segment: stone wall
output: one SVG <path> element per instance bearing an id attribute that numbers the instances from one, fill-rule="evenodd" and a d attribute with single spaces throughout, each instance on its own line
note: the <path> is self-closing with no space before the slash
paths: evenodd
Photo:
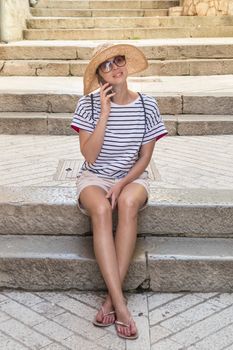
<path id="1" fill-rule="evenodd" d="M 23 40 L 23 35 L 22 31 L 26 28 L 25 20 L 31 16 L 29 10 L 29 0 L 0 0 L 0 41 L 5 41 L 7 42 L 17 40 Z"/>
<path id="2" fill-rule="evenodd" d="M 182 15 L 187 16 L 214 16 L 229 15 L 233 15 L 233 0 L 183 0 L 183 11 Z"/>

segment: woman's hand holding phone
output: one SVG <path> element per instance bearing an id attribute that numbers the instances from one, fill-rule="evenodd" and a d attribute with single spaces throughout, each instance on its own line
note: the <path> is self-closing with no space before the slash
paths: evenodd
<path id="1" fill-rule="evenodd" d="M 109 115 L 111 107 L 110 103 L 111 99 L 115 94 L 115 92 L 113 92 L 112 87 L 109 83 L 105 82 L 102 77 L 100 79 L 99 77 L 100 90 L 101 108 L 101 115 L 107 117 Z"/>

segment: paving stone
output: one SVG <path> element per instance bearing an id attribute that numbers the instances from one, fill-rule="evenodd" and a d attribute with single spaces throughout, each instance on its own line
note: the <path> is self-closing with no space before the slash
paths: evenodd
<path id="1" fill-rule="evenodd" d="M 71 336 L 72 336 L 72 332 L 71 332 L 67 329 L 50 320 L 46 320 L 38 324 L 33 326 L 33 329 L 40 332 L 45 335 L 56 340 L 57 341 L 61 341 Z"/>
<path id="2" fill-rule="evenodd" d="M 227 326 L 220 330 L 212 334 L 200 341 L 195 344 L 195 350 L 208 350 L 211 348 L 212 344 L 215 344 L 215 347 L 221 349 L 219 348 L 224 348 L 232 344 L 233 340 L 233 324 Z"/>
<path id="3" fill-rule="evenodd" d="M 200 304 L 193 306 L 189 309 L 185 311 L 181 311 L 178 317 L 176 316 L 170 318 L 170 319 L 166 320 L 161 323 L 161 326 L 169 329 L 170 331 L 177 332 L 187 327 L 204 319 L 220 310 L 221 308 L 220 306 L 218 307 L 206 302 Z"/>
<path id="4" fill-rule="evenodd" d="M 51 344 L 45 347 L 43 347 L 43 350 L 66 350 L 67 348 L 61 345 L 55 344 Z"/>
<path id="5" fill-rule="evenodd" d="M 9 319 L 10 319 L 10 315 L 8 315 L 4 312 L 0 312 L 0 323 L 5 321 Z"/>
<path id="6" fill-rule="evenodd" d="M 9 291 L 7 291 L 7 296 L 5 300 L 9 298 L 14 300 L 19 303 L 32 308 L 38 304 L 39 304 L 44 301 L 36 295 L 32 293 L 28 292 L 13 290 Z M 1 294 L 0 296 L 1 298 Z M 3 292 L 4 294 L 4 291 Z"/>
<path id="7" fill-rule="evenodd" d="M 1 304 L 1 310 L 11 316 L 17 318 L 17 315 L 21 315 L 20 318 L 21 321 L 31 326 L 37 325 L 37 324 L 45 321 L 45 318 L 34 312 L 25 306 L 13 301 L 13 300 L 8 299 L 7 301 Z"/>
<path id="8" fill-rule="evenodd" d="M 32 306 L 31 308 L 38 313 L 46 317 L 47 318 L 52 318 L 60 314 L 62 314 L 66 311 L 64 309 L 59 307 L 56 305 L 54 305 L 49 302 L 44 301 Z"/>
<path id="9" fill-rule="evenodd" d="M 44 341 L 44 335 L 40 332 L 34 333 L 21 322 L 19 313 L 17 317 L 19 321 L 15 321 L 12 315 L 9 319 L 0 323 L 4 327 L 0 329 L 0 345 L 5 349 L 13 350 L 35 349 L 39 348 L 47 350 L 62 350 L 66 349 L 77 350 L 83 348 L 96 350 L 107 349 L 111 350 L 154 349 L 201 350 L 214 348 L 216 350 L 231 349 L 232 335 L 232 316 L 233 294 L 218 294 L 219 298 L 227 299 L 228 306 L 221 303 L 216 306 L 210 304 L 209 300 L 217 298 L 216 293 L 180 293 L 183 297 L 177 299 L 177 293 L 145 293 L 141 294 L 127 293 L 128 305 L 137 324 L 139 331 L 139 338 L 135 341 L 125 341 L 117 337 L 113 326 L 104 329 L 92 326 L 91 317 L 87 320 L 85 315 L 76 315 L 69 306 L 62 314 L 56 314 L 57 304 L 71 299 L 75 310 L 80 306 L 80 298 L 86 311 L 91 310 L 90 316 L 94 317 L 103 297 L 103 292 L 81 293 L 75 289 L 68 292 L 36 292 L 30 293 L 21 291 L 21 303 L 33 310 L 41 304 L 31 304 L 33 294 L 36 298 L 46 299 L 51 311 L 55 311 L 50 320 L 51 328 L 42 329 L 44 333 L 50 332 L 50 337 L 47 344 L 38 342 Z M 157 298 L 160 303 L 152 312 L 159 312 L 160 308 L 173 303 L 177 306 L 173 307 L 174 315 L 156 326 L 152 325 L 153 315 L 148 307 L 148 301 Z M 185 320 L 183 314 L 190 314 L 191 320 L 191 311 L 195 320 L 194 325 L 184 324 L 185 329 L 180 331 L 173 327 L 167 328 L 168 322 L 174 320 Z M 73 334 L 60 342 L 55 340 L 62 338 L 61 327 Z M 4 290 L 4 297 L 12 297 L 16 291 L 12 290 Z M 213 309 L 214 313 L 205 317 L 206 306 L 209 311 L 209 304 Z M 193 300 L 200 302 L 197 306 L 193 305 Z M 177 304 L 178 300 L 184 298 L 182 303 Z M 198 313 L 202 314 L 203 319 L 199 319 Z M 148 335 L 150 331 L 150 343 L 148 343 Z M 70 293 L 74 298 L 66 297 Z M 20 329 L 24 332 L 19 334 Z M 20 311 L 16 309 L 16 314 Z"/>
<path id="10" fill-rule="evenodd" d="M 152 345 L 151 350 L 166 350 L 170 349 L 175 350 L 183 350 L 183 346 L 169 339 L 165 339 L 160 341 Z"/>
<path id="11" fill-rule="evenodd" d="M 1 349 L 8 350 L 25 350 L 29 348 L 27 347 L 26 347 L 14 340 L 7 336 L 1 332 L 0 333 L 0 345 Z"/>
<path id="12" fill-rule="evenodd" d="M 172 334 L 173 333 L 169 330 L 159 325 L 155 325 L 157 326 L 151 326 L 151 342 L 152 344 L 157 342 L 162 339 L 167 337 L 168 336 Z"/>
<path id="13" fill-rule="evenodd" d="M 227 308 L 213 315 L 213 316 L 199 322 L 183 330 L 176 334 L 172 335 L 171 339 L 178 342 L 182 342 L 186 346 L 192 345 L 206 337 L 217 332 L 219 330 L 231 324 L 232 322 L 232 306 Z"/>
<path id="14" fill-rule="evenodd" d="M 6 334 L 10 336 L 13 336 L 14 340 L 15 340 L 32 349 L 34 349 L 42 347 L 47 345 L 51 343 L 50 339 L 35 331 L 28 326 L 26 326 L 20 321 L 16 320 L 12 318 L 12 319 L 8 320 L 4 322 L 0 323 L 0 330 L 4 332 Z M 21 314 L 19 312 L 18 317 L 20 318 Z M 13 332 L 11 331 L 14 330 Z"/>
<path id="15" fill-rule="evenodd" d="M 186 295 L 184 294 L 183 296 L 177 299 L 173 300 L 169 302 L 163 306 L 163 305 L 150 312 L 150 319 L 151 325 L 155 325 L 171 317 L 177 313 L 177 309 L 180 312 L 187 309 L 192 307 L 192 306 L 200 303 L 200 299 L 193 295 L 192 296 Z"/>

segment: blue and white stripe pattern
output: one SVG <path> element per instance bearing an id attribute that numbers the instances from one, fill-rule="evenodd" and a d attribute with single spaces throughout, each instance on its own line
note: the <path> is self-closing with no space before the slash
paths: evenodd
<path id="1" fill-rule="evenodd" d="M 111 109 L 106 128 L 104 140 L 101 150 L 95 162 L 91 164 L 85 161 L 80 170 L 89 170 L 103 177 L 117 178 L 121 178 L 127 175 L 130 170 L 138 159 L 140 147 L 142 145 L 166 135 L 167 131 L 162 120 L 155 98 L 142 94 L 146 113 L 146 119 L 142 102 L 139 96 L 133 103 L 125 105 L 119 105 L 111 102 Z M 99 91 L 93 95 L 93 112 L 92 109 L 91 97 L 88 95 L 80 98 L 71 124 L 71 127 L 78 131 L 82 129 L 92 133 L 99 119 L 101 108 Z"/>

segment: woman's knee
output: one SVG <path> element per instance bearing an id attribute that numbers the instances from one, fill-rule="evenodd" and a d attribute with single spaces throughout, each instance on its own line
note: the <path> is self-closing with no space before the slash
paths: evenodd
<path id="1" fill-rule="evenodd" d="M 106 199 L 100 201 L 99 202 L 92 206 L 93 207 L 89 209 L 91 216 L 102 217 L 107 217 L 112 214 L 112 212 L 110 204 L 108 200 Z"/>
<path id="2" fill-rule="evenodd" d="M 124 193 L 120 195 L 118 199 L 118 207 L 120 211 L 134 214 L 138 214 L 137 213 L 139 209 L 140 205 L 137 199 L 137 198 L 126 193 Z"/>

